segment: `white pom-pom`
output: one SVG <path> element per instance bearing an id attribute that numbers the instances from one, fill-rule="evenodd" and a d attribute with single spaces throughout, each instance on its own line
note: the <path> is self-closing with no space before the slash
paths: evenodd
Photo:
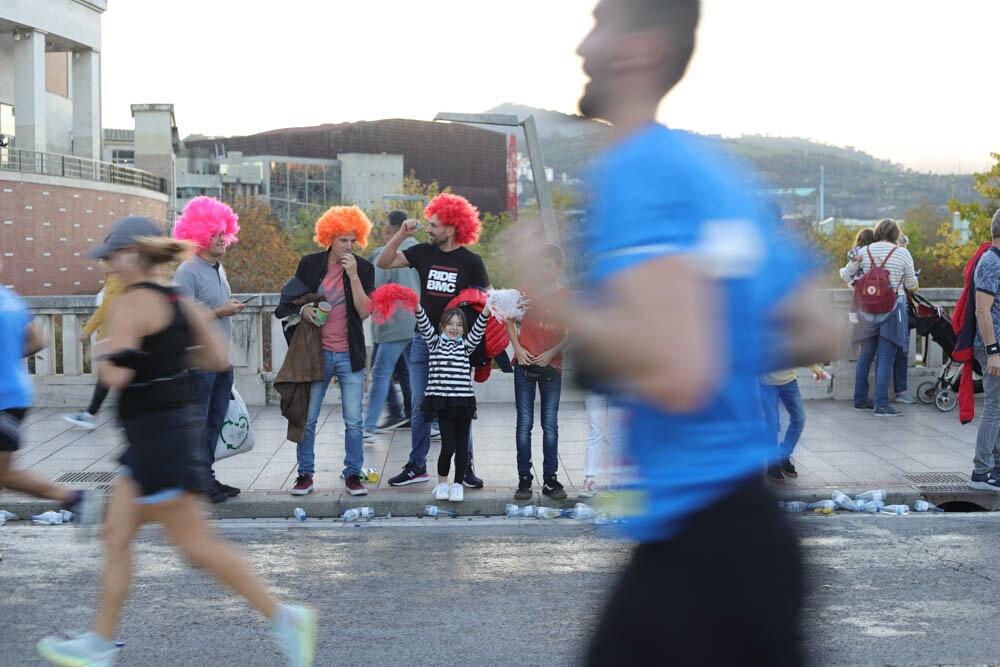
<path id="1" fill-rule="evenodd" d="M 495 289 L 488 291 L 488 297 L 486 305 L 494 316 L 501 320 L 510 319 L 518 319 L 522 318 L 528 307 L 529 303 L 528 299 L 519 290 L 513 289 Z"/>

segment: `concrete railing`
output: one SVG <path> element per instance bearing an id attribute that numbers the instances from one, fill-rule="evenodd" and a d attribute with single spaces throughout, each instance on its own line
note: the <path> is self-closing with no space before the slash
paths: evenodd
<path id="1" fill-rule="evenodd" d="M 25 297 L 35 318 L 49 336 L 51 344 L 33 357 L 36 392 L 36 404 L 40 406 L 80 408 L 88 403 L 95 379 L 79 336 L 85 322 L 97 307 L 93 296 L 60 296 L 56 297 Z M 279 299 L 279 294 L 263 294 L 232 320 L 233 338 L 231 353 L 238 389 L 249 405 L 262 405 L 275 402 L 270 382 L 283 362 L 287 349 L 280 322 L 272 316 Z M 819 386 L 812 382 L 801 382 L 806 398 L 852 398 L 856 357 L 845 338 L 831 366 L 832 384 Z M 944 357 L 938 345 L 913 335 L 911 339 L 910 360 L 911 392 L 924 376 L 937 375 Z M 851 296 L 850 289 L 816 292 L 830 323 L 846 322 Z M 495 371 L 488 382 L 477 386 L 478 399 L 485 402 L 513 401 L 512 376 Z M 960 293 L 959 289 L 922 289 L 921 295 L 950 312 Z M 564 383 L 563 400 L 576 400 L 578 392 Z M 328 403 L 339 403 L 339 392 L 327 392 Z M 241 299 L 250 295 L 234 295 Z"/>

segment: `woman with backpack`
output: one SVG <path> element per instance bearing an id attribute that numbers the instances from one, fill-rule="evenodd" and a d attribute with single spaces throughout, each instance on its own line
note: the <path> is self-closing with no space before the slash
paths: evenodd
<path id="1" fill-rule="evenodd" d="M 906 307 L 906 290 L 916 290 L 917 281 L 912 257 L 907 249 L 897 246 L 902 231 L 894 220 L 884 218 L 874 228 L 875 241 L 861 252 L 840 271 L 841 277 L 852 276 L 859 270 L 864 274 L 853 284 L 859 308 L 859 319 L 852 336 L 852 344 L 860 344 L 856 369 L 854 399 L 855 409 L 862 411 L 873 410 L 876 417 L 897 416 L 901 414 L 889 405 L 888 389 L 893 375 L 893 364 L 897 353 L 908 345 L 908 317 Z M 876 364 L 874 404 L 868 397 L 870 368 L 874 359 Z"/>

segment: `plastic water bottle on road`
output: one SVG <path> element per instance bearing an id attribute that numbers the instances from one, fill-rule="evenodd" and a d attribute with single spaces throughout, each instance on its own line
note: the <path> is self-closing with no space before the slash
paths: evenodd
<path id="1" fill-rule="evenodd" d="M 855 502 L 884 501 L 887 499 L 887 492 L 883 490 L 872 490 L 867 492 L 855 495 Z"/>
<path id="2" fill-rule="evenodd" d="M 880 511 L 885 507 L 885 503 L 881 500 L 872 500 L 860 503 L 857 507 L 857 511 L 861 512 L 876 513 Z"/>
<path id="3" fill-rule="evenodd" d="M 11 512 L 4 510 L 0 510 L 0 521 L 15 521 L 19 520 L 19 516 Z"/>
<path id="4" fill-rule="evenodd" d="M 375 512 L 373 508 L 369 507 L 363 507 L 359 508 L 353 508 L 344 511 L 340 518 L 343 521 L 353 521 L 359 519 L 370 519 L 375 516 Z"/>
<path id="5" fill-rule="evenodd" d="M 542 506 L 535 507 L 535 517 L 542 519 L 547 519 L 559 517 L 563 514 L 559 509 Z"/>
<path id="6" fill-rule="evenodd" d="M 62 515 L 60 512 L 50 511 L 45 512 L 31 517 L 31 521 L 33 524 L 44 525 L 53 525 L 62 524 L 64 520 Z"/>
<path id="7" fill-rule="evenodd" d="M 881 508 L 880 513 L 899 515 L 905 515 L 909 514 L 910 510 L 909 506 L 905 504 L 900 504 L 898 505 L 891 505 L 885 506 Z"/>
<path id="8" fill-rule="evenodd" d="M 829 499 L 810 503 L 806 504 L 806 509 L 810 509 L 815 511 L 830 510 L 836 509 L 836 503 L 832 500 Z"/>
<path id="9" fill-rule="evenodd" d="M 920 499 L 915 501 L 913 509 L 917 512 L 945 512 L 945 510 L 925 500 Z"/>
<path id="10" fill-rule="evenodd" d="M 304 521 L 308 518 L 304 509 L 300 507 L 296 507 L 293 513 L 295 518 L 301 521 Z"/>
<path id="11" fill-rule="evenodd" d="M 434 505 L 426 505 L 423 512 L 425 516 L 436 517 L 446 517 L 457 518 L 457 512 L 455 511 L 441 509 Z"/>
<path id="12" fill-rule="evenodd" d="M 799 501 L 791 501 L 783 503 L 779 501 L 779 508 L 788 513 L 795 513 L 804 511 L 807 507 L 806 503 Z"/>
<path id="13" fill-rule="evenodd" d="M 858 511 L 854 502 L 848 495 L 836 490 L 832 495 L 832 499 L 838 508 L 853 511 Z"/>
<path id="14" fill-rule="evenodd" d="M 568 510 L 564 510 L 560 513 L 567 518 L 587 520 L 596 518 L 599 513 L 587 504 L 583 503 L 577 503 L 574 508 Z"/>
<path id="15" fill-rule="evenodd" d="M 533 505 L 521 506 L 514 504 L 507 504 L 505 507 L 505 513 L 508 518 L 527 517 L 534 517 L 535 513 L 535 508 Z"/>

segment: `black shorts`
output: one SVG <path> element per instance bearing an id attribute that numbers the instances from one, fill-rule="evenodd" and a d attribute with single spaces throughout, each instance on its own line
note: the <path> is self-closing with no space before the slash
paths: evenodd
<path id="1" fill-rule="evenodd" d="M 691 518 L 682 531 L 670 540 L 639 545 L 612 592 L 587 650 L 585 664 L 590 667 L 616 665 L 759 665 L 793 667 L 803 664 L 799 623 L 803 593 L 801 565 L 797 540 L 790 525 L 762 480 L 756 474 L 732 493 Z"/>
<path id="2" fill-rule="evenodd" d="M 204 425 L 200 410 L 191 404 L 182 408 L 159 411 L 133 417 L 123 421 L 128 444 L 120 459 L 121 464 L 129 468 L 130 475 L 140 487 L 142 496 L 149 496 L 167 489 L 202 492 L 208 488 L 210 464 L 201 445 L 202 430 Z"/>
<path id="3" fill-rule="evenodd" d="M 0 411 L 0 452 L 13 452 L 18 450 L 21 438 L 21 425 L 27 411 L 27 408 L 8 408 Z"/>

